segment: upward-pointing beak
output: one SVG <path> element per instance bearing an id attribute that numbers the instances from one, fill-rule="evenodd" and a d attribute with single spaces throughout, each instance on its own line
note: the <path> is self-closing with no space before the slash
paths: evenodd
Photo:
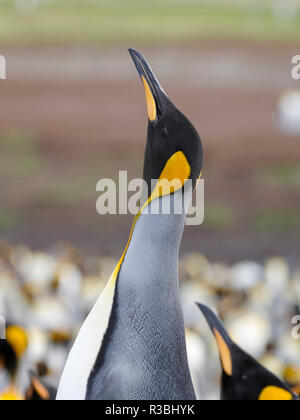
<path id="1" fill-rule="evenodd" d="M 202 304 L 197 304 L 199 308 L 202 312 L 204 316 L 216 339 L 219 350 L 219 353 L 221 358 L 223 369 L 228 376 L 232 376 L 233 370 L 233 364 L 231 352 L 232 341 L 224 327 L 221 322 L 213 312 L 210 308 Z"/>
<path id="2" fill-rule="evenodd" d="M 145 91 L 146 99 L 147 103 L 148 117 L 150 121 L 154 124 L 158 121 L 162 113 L 162 103 L 161 99 L 163 94 L 165 95 L 164 91 L 152 70 L 150 66 L 144 57 L 137 51 L 133 49 L 128 49 L 134 62 L 138 72 L 141 78 Z"/>

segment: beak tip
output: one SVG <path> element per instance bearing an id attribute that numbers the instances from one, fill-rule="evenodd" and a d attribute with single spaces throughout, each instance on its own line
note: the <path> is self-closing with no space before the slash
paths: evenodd
<path id="1" fill-rule="evenodd" d="M 136 50 L 132 48 L 129 48 L 128 51 L 133 59 L 137 58 L 138 57 L 142 55 Z"/>
<path id="2" fill-rule="evenodd" d="M 145 70 L 144 66 L 145 60 L 141 53 L 140 53 L 136 50 L 132 48 L 129 48 L 128 50 L 130 54 L 136 68 L 141 79 L 143 76 L 147 78 L 149 77 L 145 75 Z"/>
<path id="3" fill-rule="evenodd" d="M 128 50 L 131 56 L 139 75 L 143 82 L 146 92 L 148 107 L 148 112 L 150 112 L 149 118 L 151 122 L 152 121 L 156 120 L 159 113 L 161 113 L 160 105 L 160 98 L 161 92 L 165 93 L 162 88 L 154 74 L 150 66 L 143 55 L 133 48 L 129 48 Z M 154 118 L 153 108 L 156 108 L 155 116 Z"/>

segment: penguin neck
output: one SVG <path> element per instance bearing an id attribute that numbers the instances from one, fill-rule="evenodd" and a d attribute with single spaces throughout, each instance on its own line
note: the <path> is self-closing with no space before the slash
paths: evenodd
<path id="1" fill-rule="evenodd" d="M 102 394 L 105 399 L 146 399 L 155 400 L 160 398 L 165 400 L 194 399 L 195 397 L 189 373 L 187 360 L 183 316 L 180 300 L 178 280 L 178 253 L 185 221 L 185 214 L 157 214 L 142 212 L 135 225 L 129 246 L 119 272 L 108 328 L 93 372 L 89 380 L 88 398 L 92 399 L 99 394 L 99 383 L 106 385 L 108 378 L 112 377 L 112 384 L 108 383 Z M 165 199 L 159 198 L 162 203 Z"/>
<path id="2" fill-rule="evenodd" d="M 135 273 L 139 273 L 139 275 L 132 276 L 132 280 L 127 278 L 128 281 L 138 281 L 138 286 L 145 290 L 145 286 L 149 283 L 152 287 L 147 290 L 155 290 L 158 282 L 160 288 L 170 286 L 170 284 L 178 283 L 178 256 L 186 218 L 186 214 L 182 210 L 179 215 L 174 212 L 176 200 L 183 199 L 181 191 L 169 196 L 161 197 L 153 201 L 142 213 L 136 223 L 131 240 L 124 262 L 125 266 L 130 266 Z M 164 210 L 171 208 L 169 213 L 164 215 Z"/>

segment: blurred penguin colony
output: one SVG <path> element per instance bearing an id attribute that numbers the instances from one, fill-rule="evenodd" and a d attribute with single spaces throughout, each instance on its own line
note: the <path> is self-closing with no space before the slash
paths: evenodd
<path id="1" fill-rule="evenodd" d="M 68 243 L 60 243 L 47 253 L 34 251 L 23 245 L 12 246 L 7 243 L 0 243 L 0 314 L 6 318 L 6 336 L 10 351 L 1 339 L 0 366 L 0 399 L 51 399 L 55 397 L 55 393 L 70 347 L 83 321 L 104 287 L 116 263 L 113 258 L 96 256 L 86 258 Z M 293 386 L 300 384 L 300 364 L 299 353 L 300 339 L 293 332 L 292 318 L 300 312 L 300 264 L 291 264 L 281 257 L 270 258 L 260 264 L 252 261 L 246 261 L 230 266 L 222 262 L 210 262 L 203 254 L 195 253 L 183 257 L 180 262 L 181 293 L 187 329 L 186 333 L 189 362 L 198 399 L 219 399 L 221 366 L 218 360 L 218 353 L 214 338 L 194 302 L 199 301 L 217 309 L 233 339 L 270 370 Z"/>

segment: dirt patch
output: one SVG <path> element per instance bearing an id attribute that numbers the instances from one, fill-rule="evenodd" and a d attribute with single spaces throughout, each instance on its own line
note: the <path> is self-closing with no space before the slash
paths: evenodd
<path id="1" fill-rule="evenodd" d="M 37 246 L 45 246 L 59 239 L 70 239 L 89 251 L 119 254 L 128 234 L 130 218 L 101 218 L 95 214 L 96 182 L 101 177 L 116 177 L 119 169 L 128 169 L 132 176 L 140 176 L 145 142 L 146 118 L 143 94 L 133 67 L 125 48 L 118 47 L 101 49 L 66 47 L 11 49 L 6 50 L 9 79 L 1 84 L 0 132 L 3 139 L 12 129 L 32 133 L 43 158 L 43 164 L 22 176 L 11 172 L 1 174 L 3 183 L 1 205 L 20 209 L 24 222 L 4 233 L 8 239 L 25 241 Z M 251 221 L 257 211 L 285 206 L 294 209 L 300 207 L 300 195 L 294 186 L 273 187 L 262 182 L 258 174 L 266 166 L 298 164 L 300 157 L 299 138 L 283 136 L 274 121 L 278 98 L 283 89 L 299 87 L 290 77 L 290 57 L 297 52 L 295 45 L 284 45 L 204 42 L 180 47 L 140 48 L 148 57 L 171 98 L 195 124 L 203 139 L 205 155 L 206 204 L 216 206 L 221 203 L 230 207 L 235 215 L 232 225 L 220 231 L 211 226 L 203 226 L 195 230 L 188 229 L 184 241 L 184 250 L 188 251 L 196 248 L 215 257 L 230 259 L 262 255 L 266 253 L 292 253 L 298 233 L 267 234 L 262 236 L 252 230 Z"/>

